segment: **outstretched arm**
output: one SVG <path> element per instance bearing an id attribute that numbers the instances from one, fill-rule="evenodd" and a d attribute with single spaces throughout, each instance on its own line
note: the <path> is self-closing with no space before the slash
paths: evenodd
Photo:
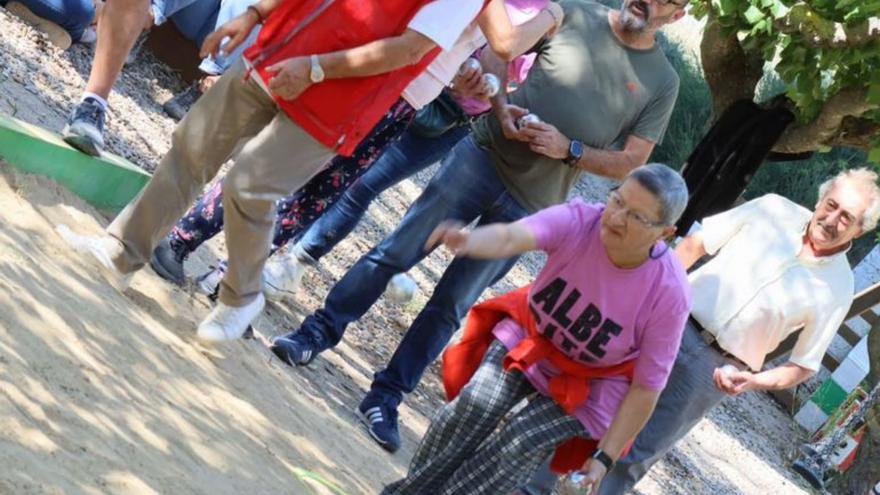
<path id="1" fill-rule="evenodd" d="M 477 228 L 471 231 L 466 230 L 461 222 L 453 221 L 443 221 L 434 231 L 429 238 L 425 246 L 426 250 L 434 249 L 438 243 L 443 243 L 458 256 L 465 256 L 483 259 L 499 259 L 508 258 L 537 248 L 537 242 L 532 232 L 521 222 L 505 224 L 492 224 Z"/>

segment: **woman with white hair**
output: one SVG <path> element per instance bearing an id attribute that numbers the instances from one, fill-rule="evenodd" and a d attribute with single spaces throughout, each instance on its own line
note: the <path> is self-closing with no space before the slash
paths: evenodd
<path id="1" fill-rule="evenodd" d="M 584 482 L 595 486 L 648 419 L 674 361 L 691 302 L 684 268 L 662 240 L 674 234 L 674 224 L 687 204 L 688 192 L 680 175 L 665 165 L 651 164 L 637 168 L 610 194 L 606 205 L 588 204 L 578 199 L 540 211 L 515 223 L 487 225 L 469 232 L 452 222 L 439 225 L 428 243 L 442 242 L 459 256 L 482 258 L 505 258 L 536 249 L 547 252 L 547 262 L 532 285 L 473 307 L 461 342 L 446 350 L 443 367 L 447 395 L 456 398 L 437 413 L 411 464 L 408 477 L 385 488 L 384 494 L 455 494 L 510 493 L 555 449 L 554 468 L 560 472 L 584 469 Z M 514 405 L 536 391 L 535 397 L 496 432 L 500 421 Z"/>

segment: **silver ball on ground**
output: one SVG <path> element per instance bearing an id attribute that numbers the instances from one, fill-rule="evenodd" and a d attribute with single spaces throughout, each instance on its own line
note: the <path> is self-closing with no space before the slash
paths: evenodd
<path id="1" fill-rule="evenodd" d="M 385 294 L 389 299 L 398 304 L 404 304 L 412 300 L 415 294 L 417 287 L 413 279 L 405 273 L 400 273 L 391 278 L 387 286 Z"/>

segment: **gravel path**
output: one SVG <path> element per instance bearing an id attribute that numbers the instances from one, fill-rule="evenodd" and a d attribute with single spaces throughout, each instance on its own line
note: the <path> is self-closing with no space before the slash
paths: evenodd
<path id="1" fill-rule="evenodd" d="M 700 493 L 727 494 L 811 493 L 787 466 L 803 436 L 788 415 L 764 394 L 749 394 L 724 403 L 654 469 L 637 490 L 643 494 Z M 411 273 L 421 289 L 415 300 L 403 308 L 381 299 L 365 318 L 351 326 L 344 343 L 309 367 L 290 372 L 304 391 L 327 399 L 329 411 L 351 427 L 340 435 L 364 435 L 349 414 L 368 386 L 371 373 L 389 358 L 401 334 L 416 314 L 450 258 L 446 252 L 434 253 Z M 58 132 L 87 79 L 91 48 L 77 45 L 65 53 L 54 49 L 37 33 L 0 10 L 0 111 Z M 107 140 L 107 148 L 150 171 L 168 146 L 174 122 L 164 115 L 160 104 L 183 86 L 175 73 L 146 52 L 124 72 L 110 100 Z M 266 315 L 257 322 L 258 333 L 267 338 L 296 325 L 304 315 L 318 307 L 329 288 L 357 258 L 381 239 L 397 222 L 433 172 L 433 167 L 388 192 L 370 208 L 368 219 L 323 264 L 321 269 L 307 276 L 298 301 L 269 307 Z M 398 472 L 404 468 L 432 414 L 442 402 L 441 389 L 435 366 L 415 393 L 408 397 L 402 412 L 404 447 L 397 455 L 388 458 Z M 541 256 L 527 256 L 506 279 L 486 293 L 488 297 L 527 283 L 542 265 Z M 202 271 L 223 249 L 222 240 L 213 240 L 187 265 L 192 274 Z M 610 182 L 595 179 L 579 183 L 575 193 L 593 200 L 604 197 Z M 374 459 L 384 463 L 386 455 L 373 452 Z"/>

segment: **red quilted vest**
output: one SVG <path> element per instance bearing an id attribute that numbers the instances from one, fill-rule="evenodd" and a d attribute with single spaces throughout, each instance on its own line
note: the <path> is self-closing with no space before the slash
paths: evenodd
<path id="1" fill-rule="evenodd" d="M 402 34 L 413 17 L 429 0 L 286 0 L 268 16 L 257 40 L 244 54 L 265 82 L 271 78 L 264 68 L 279 61 L 296 56 L 319 54 L 355 47 L 377 40 Z M 362 78 L 330 79 L 311 86 L 295 100 L 275 99 L 282 110 L 295 122 L 318 141 L 348 157 L 400 95 L 406 86 L 428 66 L 441 50 L 435 47 L 417 63 L 386 73 Z"/>

